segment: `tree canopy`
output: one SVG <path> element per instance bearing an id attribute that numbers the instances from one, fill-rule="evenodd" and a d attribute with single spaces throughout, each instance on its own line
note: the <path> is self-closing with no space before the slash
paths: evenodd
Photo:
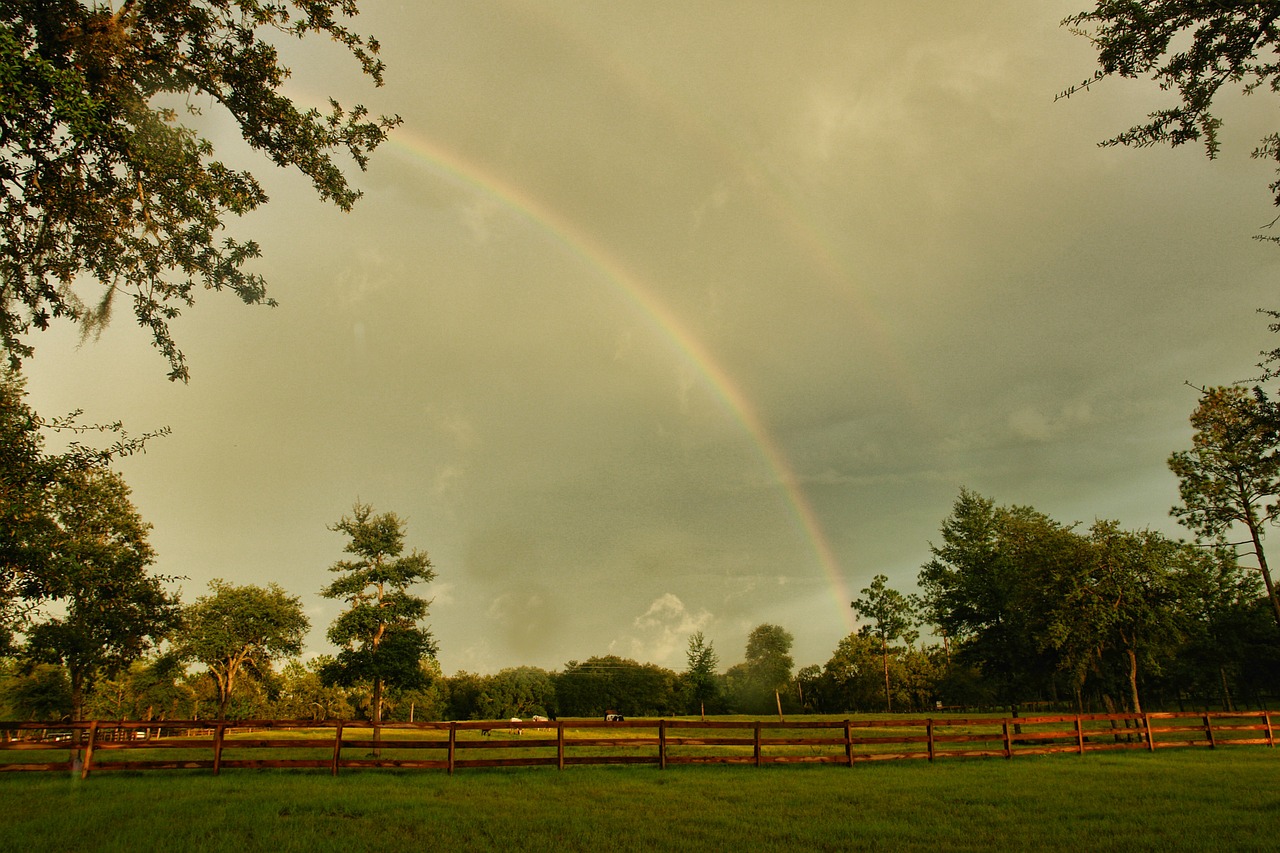
<path id="1" fill-rule="evenodd" d="M 290 74 L 274 44 L 282 38 L 325 37 L 343 46 L 377 87 L 384 81 L 378 41 L 349 30 L 346 21 L 358 13 L 356 0 L 191 0 L 96 2 L 81 0 L 7 0 L 0 8 L 0 340 L 14 366 L 33 352 L 23 335 L 63 317 L 91 334 L 109 319 L 115 301 L 125 299 L 169 364 L 171 379 L 187 380 L 189 367 L 168 326 L 200 289 L 230 290 L 248 304 L 271 304 L 263 278 L 245 268 L 260 252 L 257 243 L 219 236 L 228 217 L 245 215 L 268 200 L 254 175 L 219 162 L 212 143 L 191 125 L 206 104 L 219 108 L 237 124 L 246 142 L 279 166 L 295 168 L 311 179 L 320 197 L 347 211 L 357 198 L 334 157 L 344 151 L 360 169 L 399 118 L 371 116 L 363 105 L 347 109 L 331 98 L 327 110 L 297 105 L 279 90 Z"/>
<path id="2" fill-rule="evenodd" d="M 365 681 L 372 684 L 373 721 L 380 724 L 384 686 L 407 688 L 423 686 L 429 681 L 421 666 L 423 659 L 435 657 L 437 647 L 429 629 L 418 624 L 427 614 L 430 601 L 412 593 L 409 587 L 435 579 L 435 573 L 427 554 L 414 549 L 405 553 L 405 521 L 393 513 L 375 514 L 371 506 L 357 502 L 349 516 L 345 516 L 330 529 L 345 534 L 349 540 L 343 549 L 355 559 L 338 561 L 329 568 L 340 576 L 321 590 L 322 597 L 347 601 L 347 608 L 334 620 L 328 631 L 328 639 L 341 648 L 337 656 L 321 673 L 327 683 L 349 685 Z"/>
<path id="3" fill-rule="evenodd" d="M 886 710 L 892 710 L 892 698 L 889 659 L 889 644 L 915 634 L 914 629 L 917 623 L 912 600 L 898 591 L 888 587 L 888 577 L 880 573 L 874 577 L 870 586 L 861 590 L 862 596 L 850 604 L 858 615 L 872 621 L 863 627 L 862 632 L 876 638 L 880 645 L 884 675 Z"/>
<path id="4" fill-rule="evenodd" d="M 64 606 L 64 612 L 38 621 L 26 629 L 25 655 L 35 660 L 64 663 L 69 675 L 74 718 L 81 719 L 85 693 L 100 675 L 110 675 L 128 666 L 164 638 L 177 623 L 178 609 L 176 598 L 164 591 L 161 578 L 147 571 L 156 557 L 148 541 L 149 529 L 129 500 L 129 490 L 120 476 L 106 470 L 77 472 L 62 478 L 52 492 L 56 536 L 45 594 Z"/>
<path id="5" fill-rule="evenodd" d="M 219 579 L 210 582 L 210 594 L 201 597 L 183 610 L 183 628 L 176 644 L 176 654 L 183 659 L 198 661 L 206 666 L 217 687 L 219 718 L 225 718 L 227 707 L 241 673 L 248 669 L 260 674 L 266 671 L 275 658 L 300 653 L 309 624 L 300 600 L 273 583 L 264 588 L 253 585 L 238 586 Z"/>
<path id="6" fill-rule="evenodd" d="M 1172 453 L 1168 465 L 1177 476 L 1182 503 L 1171 510 L 1180 522 L 1203 538 L 1221 542 L 1232 528 L 1243 528 L 1248 538 L 1244 541 L 1257 562 L 1268 593 L 1276 623 L 1280 627 L 1280 603 L 1267 562 L 1263 542 L 1265 527 L 1280 518 L 1280 437 L 1271 402 L 1261 390 L 1250 392 L 1234 386 L 1205 389 L 1190 420 L 1194 429 L 1192 450 Z"/>

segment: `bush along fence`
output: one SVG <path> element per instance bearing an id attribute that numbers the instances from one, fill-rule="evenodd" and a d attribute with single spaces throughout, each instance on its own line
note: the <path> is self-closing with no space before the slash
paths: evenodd
<path id="1" fill-rule="evenodd" d="M 1011 718 L 966 718 L 762 721 L 663 719 L 384 723 L 377 731 L 368 721 L 257 720 L 253 721 L 89 721 L 74 723 L 0 722 L 0 771 L 70 771 L 86 777 L 93 771 L 209 769 L 215 775 L 228 768 L 324 768 L 334 775 L 351 768 L 414 768 L 452 771 L 463 768 L 619 764 L 682 765 L 823 763 L 853 765 L 865 761 L 978 757 L 1012 758 L 1021 755 L 1200 746 L 1276 745 L 1270 711 L 1251 712 L 1066 715 Z"/>

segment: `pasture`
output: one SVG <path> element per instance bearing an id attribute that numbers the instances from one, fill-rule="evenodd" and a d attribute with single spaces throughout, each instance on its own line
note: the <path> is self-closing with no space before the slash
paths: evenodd
<path id="1" fill-rule="evenodd" d="M 0 851 L 207 851 L 498 850 L 839 850 L 873 848 L 940 851 L 1009 848 L 1055 850 L 1270 850 L 1280 830 L 1280 753 L 1265 746 L 1221 750 L 1189 749 L 926 762 L 869 762 L 855 767 L 778 765 L 758 769 L 733 766 L 634 767 L 502 768 L 453 775 L 394 770 L 353 770 L 335 778 L 321 772 L 229 770 L 216 778 L 205 773 L 119 771 L 82 780 L 72 773 L 0 773 Z"/>

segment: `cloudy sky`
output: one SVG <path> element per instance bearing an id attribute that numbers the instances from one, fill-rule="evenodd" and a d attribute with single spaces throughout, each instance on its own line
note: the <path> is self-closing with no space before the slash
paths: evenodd
<path id="1" fill-rule="evenodd" d="M 228 295 L 205 294 L 175 328 L 193 369 L 189 386 L 167 383 L 165 363 L 124 313 L 99 341 L 79 347 L 71 329 L 42 334 L 29 369 L 31 401 L 45 415 L 83 407 L 91 420 L 123 420 L 133 433 L 168 424 L 174 432 L 122 466 L 161 557 L 156 569 L 185 576 L 183 596 L 194 599 L 212 578 L 281 585 L 303 598 L 313 619 L 310 653 L 329 650 L 323 635 L 339 606 L 317 596 L 344 544 L 328 527 L 360 500 L 407 518 L 410 544 L 429 552 L 437 570 L 431 619 L 445 673 L 542 666 L 611 653 L 682 669 L 688 634 L 702 629 L 726 666 L 742 659 L 747 632 L 767 621 L 793 632 L 797 664 L 822 663 L 854 624 L 848 602 L 880 572 L 908 591 L 961 486 L 1068 521 L 1104 518 L 1176 532 L 1167 514 L 1177 492 L 1165 458 L 1188 443 L 1197 385 L 1249 378 L 1261 349 L 1277 346 L 1255 308 L 1276 307 L 1280 249 L 1250 239 L 1271 217 L 1268 167 L 1247 158 L 1273 107 L 1263 99 L 1225 102 L 1224 155 L 1211 163 L 1196 149 L 1109 150 L 1095 145 L 1168 101 L 1151 84 L 1112 82 L 1057 104 L 1053 96 L 1094 69 L 1089 43 L 1057 25 L 1085 0 L 955 2 L 484 2 L 370 2 L 356 25 L 382 41 L 388 85 L 373 91 L 329 44 L 290 47 L 291 96 L 310 104 L 331 93 L 405 120 L 357 182 L 366 195 L 350 215 L 320 203 L 305 180 L 253 158 L 223 123 L 208 130 L 231 162 L 256 166 L 273 202 L 230 228 L 258 240 L 277 309 L 248 309 Z"/>

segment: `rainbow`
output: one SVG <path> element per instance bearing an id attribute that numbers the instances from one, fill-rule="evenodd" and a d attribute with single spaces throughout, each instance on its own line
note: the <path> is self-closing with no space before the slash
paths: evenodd
<path id="1" fill-rule="evenodd" d="M 389 137 L 388 146 L 482 193 L 532 222 L 605 277 L 625 299 L 640 310 L 706 380 L 716 395 L 750 435 L 767 465 L 785 491 L 804 538 L 810 542 L 845 624 L 851 632 L 855 626 L 849 604 L 851 598 L 841 569 L 812 506 L 786 456 L 765 427 L 755 408 L 714 356 L 664 303 L 607 248 L 585 229 L 519 187 L 431 139 L 400 127 Z"/>

